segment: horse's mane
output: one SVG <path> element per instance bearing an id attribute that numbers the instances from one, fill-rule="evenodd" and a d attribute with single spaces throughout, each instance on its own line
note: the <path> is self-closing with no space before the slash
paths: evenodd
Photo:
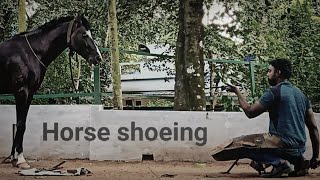
<path id="1" fill-rule="evenodd" d="M 57 19 L 54 19 L 46 23 L 35 29 L 28 31 L 22 32 L 14 36 L 14 37 L 23 35 L 28 34 L 26 35 L 33 34 L 39 32 L 45 32 L 51 30 L 56 27 L 60 24 L 65 23 L 63 22 L 68 22 L 74 19 L 76 17 L 72 16 L 67 16 L 65 17 L 61 17 Z M 81 16 L 82 25 L 88 30 L 92 29 L 91 28 L 90 24 L 87 19 Z"/>
<path id="2" fill-rule="evenodd" d="M 74 19 L 74 17 L 72 16 L 69 16 L 65 17 L 61 17 L 57 19 L 54 19 L 46 23 L 38 28 L 39 29 L 41 29 L 43 31 L 47 31 L 52 29 L 58 25 L 64 23 L 64 22 L 68 22 Z"/>

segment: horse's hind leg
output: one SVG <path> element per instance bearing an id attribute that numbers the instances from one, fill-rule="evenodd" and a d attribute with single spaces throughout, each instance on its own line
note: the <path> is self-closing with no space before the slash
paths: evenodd
<path id="1" fill-rule="evenodd" d="M 28 112 L 31 102 L 32 96 L 29 96 L 28 90 L 23 88 L 23 89 L 16 94 L 15 95 L 16 101 L 16 105 L 17 125 L 17 129 L 12 149 L 11 155 L 14 155 L 16 150 L 18 154 L 18 157 L 17 166 L 21 168 L 30 168 L 30 167 L 27 163 L 23 155 L 23 140 L 24 134 L 26 127 L 26 120 Z"/>

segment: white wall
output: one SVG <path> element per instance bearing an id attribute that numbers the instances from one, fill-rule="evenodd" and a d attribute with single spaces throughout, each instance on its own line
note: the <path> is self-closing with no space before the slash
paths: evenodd
<path id="1" fill-rule="evenodd" d="M 27 156 L 38 158 L 89 158 L 89 142 L 85 141 L 74 141 L 70 142 L 58 141 L 49 140 L 51 141 L 43 141 L 43 122 L 48 122 L 48 128 L 53 127 L 53 123 L 56 122 L 62 127 L 71 126 L 89 126 L 90 120 L 90 106 L 86 105 L 78 105 L 74 106 L 70 105 L 46 105 L 40 106 L 31 106 L 29 112 L 26 126 L 27 126 L 24 138 L 24 151 Z M 5 156 L 10 155 L 12 143 L 12 126 L 15 122 L 15 106 L 5 105 L 0 105 L 0 156 Z"/>
<path id="2" fill-rule="evenodd" d="M 128 111 L 102 110 L 102 106 L 80 105 L 47 105 L 43 106 L 31 106 L 28 118 L 24 142 L 25 156 L 35 158 L 78 158 L 82 159 L 89 158 L 93 160 L 141 160 L 143 154 L 153 154 L 156 160 L 209 161 L 213 160 L 210 156 L 210 152 L 214 146 L 218 145 L 231 138 L 247 134 L 267 132 L 268 126 L 268 116 L 266 113 L 259 117 L 254 119 L 249 119 L 241 112 L 187 112 L 165 111 Z M 178 136 L 178 141 L 171 140 L 165 141 L 158 137 L 155 141 L 149 141 L 144 138 L 142 141 L 134 140 L 120 141 L 118 138 L 118 129 L 121 127 L 131 128 L 131 122 L 145 130 L 150 127 L 154 127 L 158 132 L 164 127 L 169 127 L 173 132 L 177 127 L 180 132 L 180 127 L 190 127 L 193 132 L 193 141 L 186 140 L 182 141 L 180 136 Z M 110 131 L 109 140 L 103 142 L 97 138 L 93 141 L 89 141 L 85 139 L 86 134 L 83 131 L 79 133 L 80 137 L 78 142 L 74 137 L 69 141 L 63 141 L 59 135 L 59 141 L 54 141 L 52 133 L 48 135 L 48 141 L 43 141 L 43 124 L 46 121 L 49 130 L 54 128 L 54 123 L 57 122 L 60 130 L 65 127 L 71 127 L 75 133 L 75 127 L 92 127 L 97 130 L 102 127 L 107 127 Z M 15 107 L 7 105 L 0 105 L 0 156 L 4 156 L 9 155 L 12 142 L 12 125 L 15 121 Z M 196 140 L 194 134 L 195 130 L 200 127 L 207 128 L 207 143 L 203 146 L 196 145 L 196 141 L 201 144 L 202 140 Z M 306 157 L 311 157 L 311 149 L 310 141 L 308 140 Z M 320 116 L 316 113 L 317 123 L 319 124 Z M 138 139 L 138 133 L 134 136 Z M 179 125 L 174 125 L 175 121 Z M 166 137 L 174 137 L 167 135 Z"/>

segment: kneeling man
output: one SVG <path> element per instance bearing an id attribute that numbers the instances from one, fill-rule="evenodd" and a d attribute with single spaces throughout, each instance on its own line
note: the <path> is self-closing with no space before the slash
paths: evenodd
<path id="1" fill-rule="evenodd" d="M 304 165 L 304 159 L 303 155 L 305 151 L 306 136 L 305 125 L 307 126 L 312 144 L 313 154 L 310 164 L 310 168 L 316 168 L 319 155 L 319 135 L 310 102 L 306 96 L 296 87 L 291 84 L 288 80 L 291 76 L 292 68 L 290 61 L 283 59 L 275 59 L 270 61 L 267 75 L 270 87 L 255 104 L 251 105 L 247 102 L 245 97 L 241 93 L 239 89 L 235 86 L 228 84 L 227 90 L 236 94 L 239 100 L 240 107 L 243 109 L 247 117 L 252 118 L 256 117 L 268 110 L 270 119 L 269 129 L 269 133 L 264 135 L 266 141 L 276 142 L 278 148 L 268 152 L 247 152 L 246 157 L 253 160 L 259 165 L 272 165 L 273 169 L 270 173 L 262 174 L 263 177 L 280 177 L 282 174 L 289 173 L 289 176 L 302 176 L 307 174 L 307 169 Z M 288 161 L 294 165 L 294 171 L 292 170 L 287 161 Z"/>

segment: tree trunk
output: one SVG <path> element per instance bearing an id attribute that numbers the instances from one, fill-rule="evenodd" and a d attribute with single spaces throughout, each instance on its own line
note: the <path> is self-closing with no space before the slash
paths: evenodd
<path id="1" fill-rule="evenodd" d="M 122 96 L 121 81 L 120 67 L 119 60 L 119 47 L 118 42 L 119 44 L 118 35 L 117 19 L 116 12 L 116 0 L 109 0 L 109 18 L 108 18 L 110 30 L 111 58 L 112 66 L 111 64 L 112 73 L 111 71 L 112 76 L 113 96 L 113 108 L 116 109 L 122 110 L 123 108 Z"/>
<path id="2" fill-rule="evenodd" d="M 210 72 L 210 101 L 212 110 L 214 110 L 216 105 L 217 105 L 217 98 L 218 96 L 216 92 L 217 92 L 219 80 L 216 79 L 215 67 L 215 63 L 211 62 L 209 62 Z"/>
<path id="3" fill-rule="evenodd" d="M 204 15 L 203 6 L 203 0 L 180 0 L 179 11 L 179 29 L 177 42 L 176 49 L 176 60 L 175 65 L 176 69 L 175 84 L 175 95 L 174 110 L 201 111 L 206 110 L 206 102 L 204 90 L 205 87 L 204 82 L 204 63 L 203 52 L 204 28 L 202 24 L 202 19 Z"/>
<path id="4" fill-rule="evenodd" d="M 19 11 L 18 22 L 19 32 L 22 32 L 26 31 L 26 0 L 19 0 Z"/>

